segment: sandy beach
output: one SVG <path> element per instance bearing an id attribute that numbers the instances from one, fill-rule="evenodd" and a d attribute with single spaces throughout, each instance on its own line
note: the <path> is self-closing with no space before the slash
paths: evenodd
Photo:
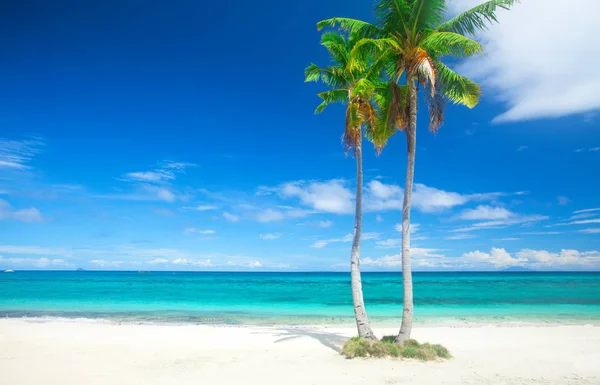
<path id="1" fill-rule="evenodd" d="M 509 326 L 505 325 L 441 327 L 415 327 L 414 338 L 446 345 L 455 357 L 451 361 L 427 363 L 409 360 L 347 360 L 337 352 L 346 338 L 356 331 L 349 327 L 243 327 L 178 325 L 121 325 L 97 322 L 53 321 L 40 322 L 10 319 L 0 320 L 0 384 L 13 385 L 54 384 L 58 385 L 93 384 L 263 384 L 267 385 L 296 384 L 330 385 L 341 384 L 600 384 L 600 327 L 586 325 L 562 326 Z M 394 333 L 394 329 L 375 329 L 379 335 Z"/>

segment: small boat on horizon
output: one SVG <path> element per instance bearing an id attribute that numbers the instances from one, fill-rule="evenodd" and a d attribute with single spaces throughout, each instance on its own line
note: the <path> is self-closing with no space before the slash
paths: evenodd
<path id="1" fill-rule="evenodd" d="M 8 270 L 3 271 L 6 273 L 14 273 L 14 270 L 12 270 L 8 269 Z"/>

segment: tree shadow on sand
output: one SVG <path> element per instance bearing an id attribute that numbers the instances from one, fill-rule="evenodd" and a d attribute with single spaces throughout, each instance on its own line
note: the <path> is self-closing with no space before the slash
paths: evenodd
<path id="1" fill-rule="evenodd" d="M 344 344 L 348 338 L 339 334 L 317 331 L 309 329 L 293 328 L 278 328 L 277 330 L 279 339 L 274 342 L 278 343 L 302 337 L 307 337 L 312 338 L 318 341 L 323 345 L 339 353 L 341 353 Z"/>

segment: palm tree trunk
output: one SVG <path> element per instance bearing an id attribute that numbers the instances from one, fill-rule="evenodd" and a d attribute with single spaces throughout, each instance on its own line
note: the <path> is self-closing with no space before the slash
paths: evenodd
<path id="1" fill-rule="evenodd" d="M 362 131 L 355 146 L 357 166 L 356 203 L 354 234 L 351 252 L 351 282 L 353 303 L 356 322 L 359 336 L 371 340 L 377 340 L 369 324 L 364 303 L 363 297 L 360 267 L 360 248 L 362 228 L 362 197 L 363 181 L 362 158 Z"/>
<path id="2" fill-rule="evenodd" d="M 413 316 L 413 298 L 412 277 L 410 257 L 410 215 L 414 175 L 414 170 L 416 143 L 417 94 L 416 86 L 412 74 L 407 74 L 407 80 L 409 91 L 409 117 L 408 126 L 406 130 L 408 149 L 408 156 L 402 216 L 402 268 L 403 290 L 403 310 L 401 327 L 398 335 L 396 338 L 396 342 L 402 343 L 410 338 L 412 328 Z"/>

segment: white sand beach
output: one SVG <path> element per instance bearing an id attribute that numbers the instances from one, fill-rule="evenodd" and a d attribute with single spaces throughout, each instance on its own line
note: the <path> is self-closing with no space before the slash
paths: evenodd
<path id="1" fill-rule="evenodd" d="M 22 320 L 0 319 L 0 385 L 145 384 L 226 384 L 297 385 L 368 384 L 596 384 L 600 384 L 600 327 L 587 325 L 571 326 L 496 326 L 415 327 L 414 334 L 415 339 L 445 344 L 455 357 L 447 362 L 421 362 L 409 360 L 346 360 L 337 351 L 346 338 L 354 334 L 354 328 L 324 327 L 287 328 L 283 327 L 255 327 L 140 325 L 122 325 L 92 322 L 56 321 L 35 322 Z M 394 333 L 393 329 L 375 329 L 380 335 Z"/>

